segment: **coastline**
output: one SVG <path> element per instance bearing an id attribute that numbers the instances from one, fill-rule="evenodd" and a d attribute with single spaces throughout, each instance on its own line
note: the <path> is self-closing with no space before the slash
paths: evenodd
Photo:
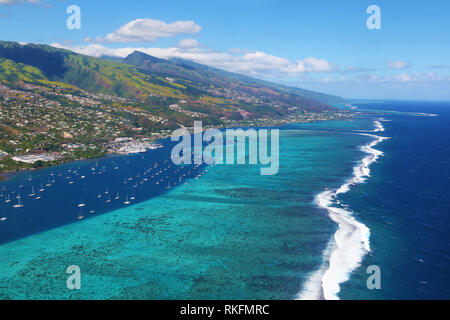
<path id="1" fill-rule="evenodd" d="M 317 119 L 300 121 L 296 118 L 277 119 L 269 121 L 267 120 L 257 120 L 250 122 L 243 122 L 238 125 L 229 127 L 225 125 L 213 126 L 205 126 L 202 130 L 207 130 L 213 127 L 221 130 L 239 128 L 273 128 L 285 125 L 299 123 L 312 123 L 317 122 L 338 121 L 336 120 L 347 121 L 352 120 L 357 112 L 347 111 L 343 113 L 342 110 L 337 110 L 330 113 L 334 116 L 330 116 L 329 111 L 318 113 L 318 115 L 327 116 L 326 118 L 321 118 Z M 0 170 L 0 183 L 9 180 L 11 176 L 21 172 L 29 172 L 57 166 L 65 164 L 72 163 L 79 161 L 101 159 L 113 155 L 124 155 L 116 152 L 106 152 L 98 156 L 73 159 L 61 159 L 56 163 L 48 163 L 44 166 L 38 167 L 28 167 L 11 170 Z M 153 144 L 158 144 L 169 138 L 174 130 L 169 133 L 161 133 L 157 139 L 149 141 Z M 190 128 L 184 128 L 191 132 Z"/>
<path id="2" fill-rule="evenodd" d="M 322 254 L 323 258 L 322 266 L 311 274 L 298 295 L 296 300 L 339 300 L 340 285 L 349 280 L 352 273 L 355 269 L 359 267 L 365 255 L 371 251 L 370 246 L 370 229 L 365 225 L 357 220 L 350 209 L 339 201 L 338 196 L 345 193 L 349 192 L 353 186 L 364 183 L 370 176 L 370 166 L 385 154 L 380 151 L 373 148 L 389 138 L 371 134 L 360 133 L 360 135 L 371 137 L 373 140 L 367 144 L 360 147 L 360 150 L 367 154 L 354 169 L 353 176 L 337 189 L 326 190 L 318 194 L 315 201 L 318 207 L 328 211 L 330 219 L 338 225 L 338 229 Z M 377 133 L 386 131 L 382 124 L 383 118 L 374 122 L 375 128 L 372 132 Z"/>
<path id="3" fill-rule="evenodd" d="M 86 289 L 75 296 L 82 298 L 113 298 L 127 291 L 129 296 L 161 299 L 188 297 L 198 299 L 214 296 L 225 299 L 262 298 L 293 299 L 299 290 L 298 284 L 306 282 L 310 272 L 320 265 L 322 258 L 321 254 L 335 230 L 333 222 L 325 215 L 318 214 L 313 202 L 315 194 L 323 190 L 331 180 L 337 185 L 351 173 L 347 161 L 359 161 L 359 152 L 354 148 L 367 140 L 363 137 L 356 138 L 352 135 L 310 130 L 299 125 L 299 130 L 282 130 L 281 149 L 285 157 L 280 174 L 271 178 L 260 176 L 258 167 L 240 166 L 217 166 L 210 170 L 199 180 L 193 179 L 175 186 L 176 176 L 171 180 L 172 190 L 164 195 L 149 198 L 143 194 L 136 194 L 138 201 L 127 207 L 119 206 L 106 212 L 96 205 L 96 188 L 102 191 L 107 184 L 114 195 L 117 189 L 106 181 L 123 181 L 114 178 L 114 164 L 118 163 L 123 170 L 118 176 L 135 176 L 146 171 L 151 154 L 145 160 L 139 155 L 130 157 L 129 168 L 136 168 L 130 172 L 126 170 L 127 157 L 119 157 L 108 164 L 100 162 L 98 172 L 106 165 L 111 175 L 94 175 L 102 181 L 97 188 L 88 180 L 69 186 L 64 180 L 70 168 L 84 174 L 96 165 L 94 160 L 79 169 L 77 164 L 62 167 L 63 176 L 55 179 L 68 187 L 48 189 L 61 194 L 62 201 L 70 196 L 68 211 L 56 213 L 57 218 L 69 216 L 69 222 L 40 233 L 34 233 L 6 243 L 0 247 L 5 266 L 15 261 L 21 261 L 2 277 L 12 287 L 0 290 L 0 296 L 44 298 L 67 298 L 69 293 L 58 287 L 58 281 L 42 281 L 39 275 L 62 270 L 67 263 L 74 263 L 86 270 Z M 53 201 L 59 197 L 55 193 L 42 200 L 48 201 L 35 210 L 29 205 L 31 218 L 51 217 Z M 98 268 L 106 258 L 114 267 L 97 271 L 96 277 L 115 277 L 116 287 L 105 286 L 92 278 L 89 270 Z M 86 219 L 77 220 L 79 196 L 75 188 L 82 189 L 83 185 L 90 188 L 81 195 L 88 211 L 93 203 L 96 214 L 84 214 Z M 46 288 L 54 288 L 47 294 L 36 291 L 28 283 L 39 284 Z M 188 270 L 184 286 L 177 285 L 179 270 Z M 14 274 L 26 271 L 37 262 L 36 271 L 19 279 Z M 168 291 L 167 295 L 141 289 L 161 286 Z M 136 277 L 143 270 L 153 270 L 150 277 Z M 353 127 L 352 122 L 338 121 L 337 126 Z M 337 166 L 332 146 L 338 146 Z M 330 180 L 336 170 L 341 174 Z M 222 282 L 228 282 L 228 287 L 222 289 Z M 157 157 L 160 164 L 167 157 Z M 39 184 L 38 178 L 33 176 L 34 183 Z M 16 217 L 26 217 L 26 211 Z M 122 259 L 130 254 L 134 259 Z M 121 189 L 121 196 L 128 193 Z M 77 248 L 73 254 L 74 242 Z"/>

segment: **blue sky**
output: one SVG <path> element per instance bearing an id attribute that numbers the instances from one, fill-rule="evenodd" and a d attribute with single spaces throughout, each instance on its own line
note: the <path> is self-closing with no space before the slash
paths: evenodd
<path id="1" fill-rule="evenodd" d="M 338 95 L 349 98 L 450 100 L 450 0 L 413 1 L 399 0 L 378 0 L 314 1 L 234 0 L 223 1 L 209 0 L 148 1 L 136 0 L 121 1 L 49 0 L 0 0 L 0 40 L 43 43 L 71 49 L 81 53 L 97 56 L 103 55 L 125 56 L 136 49 L 164 58 L 179 57 L 276 82 Z M 67 15 L 66 10 L 69 5 L 78 5 L 81 10 L 81 30 L 69 30 L 66 26 Z M 378 5 L 381 10 L 381 30 L 369 30 L 365 24 L 369 16 L 366 12 L 368 5 Z"/>

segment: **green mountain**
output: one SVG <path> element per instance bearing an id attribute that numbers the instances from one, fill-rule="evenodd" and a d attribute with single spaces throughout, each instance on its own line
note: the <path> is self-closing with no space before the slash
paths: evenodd
<path id="1" fill-rule="evenodd" d="M 140 52 L 134 52 L 122 61 L 109 58 L 95 58 L 45 45 L 31 44 L 22 45 L 14 42 L 0 42 L 0 81 L 7 83 L 21 82 L 33 84 L 75 87 L 96 94 L 105 94 L 129 99 L 145 109 L 159 109 L 154 113 L 167 115 L 168 111 L 161 110 L 183 100 L 186 108 L 193 112 L 201 112 L 215 119 L 224 118 L 238 119 L 243 117 L 265 118 L 286 116 L 298 109 L 304 112 L 317 112 L 330 110 L 328 103 L 337 102 L 340 98 L 301 89 L 284 86 L 221 70 L 179 59 L 167 60 L 156 58 Z"/>
<path id="2" fill-rule="evenodd" d="M 218 128 L 242 126 L 278 126 L 283 124 L 324 120 L 350 119 L 352 115 L 331 107 L 327 104 L 340 98 L 296 88 L 292 88 L 213 68 L 181 59 L 164 60 L 136 51 L 124 59 L 108 57 L 95 58 L 44 45 L 31 44 L 23 45 L 13 42 L 0 42 L 0 180 L 3 172 L 34 168 L 80 159 L 92 158 L 119 152 L 127 143 L 118 138 L 132 138 L 135 142 L 146 143 L 169 137 L 172 131 L 181 127 L 192 127 L 194 120 L 201 120 L 203 125 Z M 31 164 L 13 160 L 16 156 L 50 154 L 52 161 Z"/>
<path id="3" fill-rule="evenodd" d="M 259 96 L 268 95 L 270 89 L 275 91 L 273 95 L 275 99 L 283 96 L 287 101 L 305 103 L 310 105 L 314 105 L 318 102 L 326 103 L 343 102 L 342 98 L 302 89 L 275 84 L 270 82 L 235 73 L 233 73 L 178 58 L 167 60 L 159 59 L 141 52 L 136 51 L 124 59 L 124 63 L 138 67 L 139 69 L 163 76 L 168 76 L 179 78 L 197 83 L 197 86 L 212 86 L 226 88 L 231 88 Z"/>

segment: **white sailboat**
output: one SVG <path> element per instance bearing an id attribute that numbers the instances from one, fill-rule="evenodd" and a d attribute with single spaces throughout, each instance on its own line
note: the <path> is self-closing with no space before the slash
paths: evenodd
<path id="1" fill-rule="evenodd" d="M 5 201 L 5 203 L 10 203 L 11 201 L 10 197 L 11 196 L 7 195 Z"/>
<path id="2" fill-rule="evenodd" d="M 22 208 L 25 206 L 21 203 L 21 199 L 20 194 L 17 198 L 18 200 L 18 204 L 14 205 L 13 208 Z"/>
<path id="3" fill-rule="evenodd" d="M 36 194 L 33 186 L 32 189 L 32 190 L 30 194 L 29 193 L 29 197 L 34 197 Z"/>
<path id="4" fill-rule="evenodd" d="M 83 201 L 81 199 L 81 201 L 78 205 L 78 207 L 82 208 L 86 206 L 85 205 Z"/>
<path id="5" fill-rule="evenodd" d="M 82 220 L 84 218 L 82 210 L 81 210 L 79 214 L 77 219 L 80 220 Z"/>
<path id="6" fill-rule="evenodd" d="M 129 205 L 130 203 L 128 196 L 127 194 L 126 201 L 124 203 L 125 205 Z"/>

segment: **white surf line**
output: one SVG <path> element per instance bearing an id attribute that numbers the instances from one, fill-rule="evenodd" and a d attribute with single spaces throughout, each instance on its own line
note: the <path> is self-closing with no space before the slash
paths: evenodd
<path id="1" fill-rule="evenodd" d="M 354 169 L 353 176 L 344 184 L 340 188 L 332 190 L 326 190 L 316 197 L 316 202 L 319 207 L 327 210 L 331 219 L 338 224 L 338 229 L 334 236 L 323 253 L 323 262 L 321 267 L 311 275 L 304 285 L 302 290 L 297 297 L 298 300 L 317 300 L 321 299 L 332 300 L 339 300 L 338 294 L 340 291 L 340 284 L 348 281 L 352 272 L 359 267 L 364 256 L 370 252 L 370 232 L 369 228 L 355 219 L 352 211 L 332 205 L 338 204 L 337 195 L 349 192 L 352 186 L 365 182 L 370 176 L 370 166 L 380 158 L 384 153 L 373 148 L 387 138 L 369 134 L 360 134 L 375 138 L 372 142 L 366 145 L 361 147 L 361 150 L 368 154 Z M 379 120 L 375 124 L 379 132 L 383 132 L 384 128 Z"/>
<path id="2" fill-rule="evenodd" d="M 385 130 L 384 126 L 382 125 L 380 121 L 382 121 L 384 120 L 379 120 L 379 121 L 375 121 L 375 124 L 376 128 L 372 131 L 375 132 L 384 132 Z"/>

